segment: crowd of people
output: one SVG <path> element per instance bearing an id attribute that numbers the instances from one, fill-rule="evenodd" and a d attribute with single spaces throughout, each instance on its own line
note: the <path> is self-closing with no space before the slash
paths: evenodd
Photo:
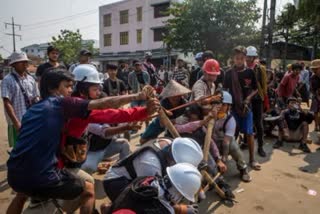
<path id="1" fill-rule="evenodd" d="M 68 68 L 59 63 L 59 50 L 51 45 L 47 50 L 48 62 L 38 66 L 35 79 L 28 72 L 28 58 L 25 53 L 14 53 L 9 57 L 13 71 L 4 78 L 1 84 L 1 91 L 8 127 L 8 142 L 12 148 L 7 164 L 9 185 L 17 193 L 6 212 L 10 214 L 21 213 L 27 200 L 31 198 L 28 209 L 43 209 L 42 203 L 54 202 L 55 208 L 70 213 L 80 208 L 80 213 L 99 213 L 95 205 L 95 181 L 92 175 L 104 167 L 106 172 L 103 181 L 103 188 L 110 201 L 100 206 L 100 213 L 175 213 L 198 214 L 198 204 L 205 199 L 206 189 L 218 188 L 222 191 L 226 200 L 233 200 L 234 196 L 230 187 L 221 174 L 227 173 L 229 156 L 236 162 L 240 178 L 244 183 L 252 180 L 248 169 L 261 170 L 261 166 L 255 158 L 257 144 L 257 154 L 262 157 L 267 157 L 264 147 L 265 135 L 271 135 L 277 130 L 277 139 L 272 147 L 280 148 L 285 141 L 299 142 L 299 149 L 306 153 L 311 152 L 308 146 L 309 123 L 315 122 L 315 132 L 320 130 L 320 59 L 312 61 L 309 70 L 300 62 L 288 65 L 288 69 L 283 75 L 266 68 L 266 61 L 259 59 L 256 47 L 237 46 L 232 51 L 231 64 L 223 69 L 211 51 L 200 52 L 195 55 L 196 64 L 191 72 L 182 58 L 178 58 L 175 66 L 169 71 L 163 66 L 157 68 L 152 64 L 152 52 L 146 52 L 144 60 L 135 59 L 129 67 L 129 62 L 121 61 L 117 64 L 107 64 L 101 73 L 90 61 L 91 53 L 87 50 L 82 50 L 79 55 L 79 61 Z M 139 137 L 140 144 L 134 151 L 130 145 L 131 137 L 144 127 L 145 122 L 145 127 Z M 308 106 L 310 98 L 312 101 L 310 110 L 301 109 L 301 102 L 306 102 Z M 216 180 L 208 182 L 203 175 L 203 170 Z M 249 159 L 245 160 L 244 149 L 249 150 Z M 111 163 L 111 168 L 100 163 L 106 160 Z M 163 119 L 163 113 L 168 120 L 166 124 Z M 211 131 L 209 123 L 214 122 Z M 208 145 L 209 153 L 205 152 Z"/>

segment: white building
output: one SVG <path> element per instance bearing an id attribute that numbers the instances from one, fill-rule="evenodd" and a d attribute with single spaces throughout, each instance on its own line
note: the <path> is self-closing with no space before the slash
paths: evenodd
<path id="1" fill-rule="evenodd" d="M 125 0 L 115 3 L 104 5 L 99 8 L 100 53 L 99 60 L 103 62 L 113 61 L 117 61 L 121 59 L 126 60 L 137 58 L 141 59 L 146 51 L 152 51 L 154 59 L 158 59 L 160 65 L 169 57 L 162 40 L 165 29 L 165 23 L 170 17 L 165 13 L 170 6 L 171 3 L 179 0 Z M 172 57 L 177 53 L 171 53 Z"/>
<path id="2" fill-rule="evenodd" d="M 47 43 L 43 43 L 41 44 L 34 44 L 21 48 L 21 51 L 25 52 L 28 56 L 33 56 L 43 58 L 41 59 L 45 58 L 46 54 L 46 49 L 48 46 L 48 44 Z"/>

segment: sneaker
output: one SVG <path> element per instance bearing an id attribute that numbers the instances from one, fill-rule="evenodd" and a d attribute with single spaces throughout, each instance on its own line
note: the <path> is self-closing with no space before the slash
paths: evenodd
<path id="1" fill-rule="evenodd" d="M 262 157 L 266 157 L 266 154 L 263 148 L 264 147 L 258 147 L 258 154 Z"/>
<path id="2" fill-rule="evenodd" d="M 217 179 L 216 182 L 217 184 L 225 194 L 227 200 L 228 199 L 234 199 L 235 197 L 235 196 L 232 191 L 230 186 L 222 179 Z"/>
<path id="3" fill-rule="evenodd" d="M 299 147 L 299 149 L 306 153 L 311 153 L 311 151 L 308 146 L 304 143 L 301 143 Z"/>
<path id="4" fill-rule="evenodd" d="M 242 181 L 246 182 L 250 182 L 252 179 L 249 174 L 247 169 L 243 169 L 241 170 L 240 171 L 240 176 Z"/>
<path id="5" fill-rule="evenodd" d="M 278 140 L 274 143 L 273 148 L 279 148 L 283 146 L 283 142 Z"/>

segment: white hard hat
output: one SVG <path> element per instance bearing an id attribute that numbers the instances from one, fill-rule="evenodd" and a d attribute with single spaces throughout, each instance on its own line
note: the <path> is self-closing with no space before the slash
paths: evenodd
<path id="1" fill-rule="evenodd" d="M 231 94 L 229 92 L 225 91 L 223 91 L 223 98 L 222 103 L 227 104 L 232 104 L 233 103 Z"/>
<path id="2" fill-rule="evenodd" d="M 195 202 L 195 195 L 199 190 L 201 186 L 201 183 L 202 177 L 200 173 L 197 168 L 192 165 L 188 163 L 179 163 L 167 168 L 166 170 L 172 184 L 180 193 L 182 195 L 187 199 L 192 202 Z"/>
<path id="3" fill-rule="evenodd" d="M 148 52 L 145 53 L 145 57 L 152 57 L 152 53 L 148 51 Z"/>
<path id="4" fill-rule="evenodd" d="M 247 52 L 246 56 L 250 56 L 257 57 L 258 56 L 257 49 L 256 48 L 252 46 L 249 46 L 246 48 Z"/>
<path id="5" fill-rule="evenodd" d="M 202 161 L 203 157 L 203 153 L 201 148 L 199 144 L 194 140 L 190 138 L 176 138 L 172 143 L 172 156 L 176 163 L 188 163 L 193 165 L 198 168 L 199 163 Z"/>
<path id="6" fill-rule="evenodd" d="M 81 64 L 83 65 L 79 65 L 74 69 L 73 73 L 75 77 L 75 81 L 79 82 L 83 82 L 92 83 L 101 84 L 102 82 L 99 77 L 99 73 L 96 68 L 95 66 L 88 64 Z"/>

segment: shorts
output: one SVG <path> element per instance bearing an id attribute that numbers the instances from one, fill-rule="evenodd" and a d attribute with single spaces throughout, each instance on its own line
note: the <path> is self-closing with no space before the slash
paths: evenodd
<path id="1" fill-rule="evenodd" d="M 7 128 L 8 136 L 8 140 L 9 146 L 14 148 L 16 144 L 18 134 L 16 128 L 12 125 L 8 125 L 8 130 Z"/>
<path id="2" fill-rule="evenodd" d="M 53 184 L 37 189 L 33 189 L 32 191 L 22 192 L 23 193 L 31 197 L 34 197 L 44 199 L 57 199 L 68 200 L 72 200 L 80 196 L 85 189 L 85 181 L 82 179 L 76 176 L 65 170 L 63 170 L 60 172 L 64 175 L 62 180 L 60 180 L 57 184 Z"/>
<path id="3" fill-rule="evenodd" d="M 253 133 L 253 114 L 251 110 L 250 110 L 245 117 L 241 117 L 235 112 L 232 113 L 236 121 L 239 128 L 239 131 L 244 134 L 252 135 Z"/>

